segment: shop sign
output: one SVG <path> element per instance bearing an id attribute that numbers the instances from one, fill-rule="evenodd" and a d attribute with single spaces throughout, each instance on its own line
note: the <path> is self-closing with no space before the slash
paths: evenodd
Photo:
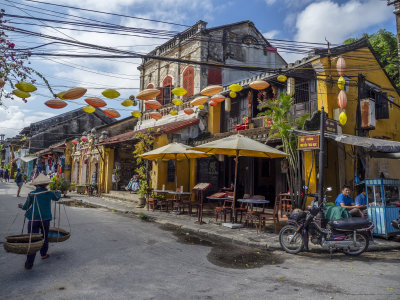
<path id="1" fill-rule="evenodd" d="M 336 120 L 327 118 L 325 121 L 325 128 L 326 132 L 337 134 L 338 132 L 338 122 Z"/>
<path id="2" fill-rule="evenodd" d="M 319 139 L 319 135 L 317 134 L 315 135 L 299 136 L 298 139 L 298 149 L 301 150 L 310 150 L 319 149 L 320 147 Z"/>

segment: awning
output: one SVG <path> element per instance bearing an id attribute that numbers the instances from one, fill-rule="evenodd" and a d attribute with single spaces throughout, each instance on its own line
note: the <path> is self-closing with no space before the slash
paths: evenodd
<path id="1" fill-rule="evenodd" d="M 37 156 L 32 155 L 28 155 L 28 156 L 21 157 L 20 159 L 25 162 L 27 162 L 31 161 L 38 158 L 37 157 Z"/>
<path id="2" fill-rule="evenodd" d="M 393 141 L 380 139 L 363 137 L 344 134 L 340 134 L 324 133 L 327 138 L 335 141 L 341 143 L 357 146 L 365 148 L 368 151 L 376 151 L 380 152 L 391 153 L 400 152 L 400 142 Z"/>

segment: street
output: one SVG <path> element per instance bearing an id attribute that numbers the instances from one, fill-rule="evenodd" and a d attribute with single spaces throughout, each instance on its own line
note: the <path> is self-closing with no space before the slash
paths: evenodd
<path id="1" fill-rule="evenodd" d="M 42 260 L 37 254 L 33 270 L 24 270 L 25 256 L 7 253 L 0 247 L 0 299 L 295 299 L 400 299 L 399 251 L 370 252 L 354 258 L 336 252 L 331 260 L 329 254 L 324 252 L 289 255 L 279 251 L 271 252 L 204 240 L 129 216 L 98 208 L 75 207 L 67 206 L 66 210 L 71 224 L 70 230 L 62 207 L 61 214 L 61 227 L 71 231 L 71 238 L 65 242 L 49 245 L 50 259 Z M 21 199 L 16 197 L 16 184 L 11 183 L 0 183 L 0 208 L 1 242 L 8 235 L 19 234 L 23 221 L 23 212 L 16 207 L 19 202 L 24 202 L 29 189 L 23 186 Z M 18 211 L 18 218 L 12 223 Z"/>

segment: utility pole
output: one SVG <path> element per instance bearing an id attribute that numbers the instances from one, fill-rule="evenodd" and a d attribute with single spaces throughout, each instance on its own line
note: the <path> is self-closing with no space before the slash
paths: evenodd
<path id="1" fill-rule="evenodd" d="M 398 56 L 400 60 L 400 0 L 387 0 L 387 4 L 388 6 L 392 5 L 394 6 L 394 10 L 393 13 L 395 14 L 396 18 L 396 26 L 397 32 L 396 37 L 397 35 L 398 49 Z M 400 64 L 399 66 L 399 74 L 400 72 Z"/>

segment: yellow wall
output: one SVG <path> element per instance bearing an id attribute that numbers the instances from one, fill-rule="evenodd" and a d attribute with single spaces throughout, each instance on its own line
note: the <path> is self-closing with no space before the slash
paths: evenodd
<path id="1" fill-rule="evenodd" d="M 221 103 L 219 103 L 215 106 L 209 106 L 208 125 L 208 130 L 211 134 L 220 133 L 221 113 Z"/>

